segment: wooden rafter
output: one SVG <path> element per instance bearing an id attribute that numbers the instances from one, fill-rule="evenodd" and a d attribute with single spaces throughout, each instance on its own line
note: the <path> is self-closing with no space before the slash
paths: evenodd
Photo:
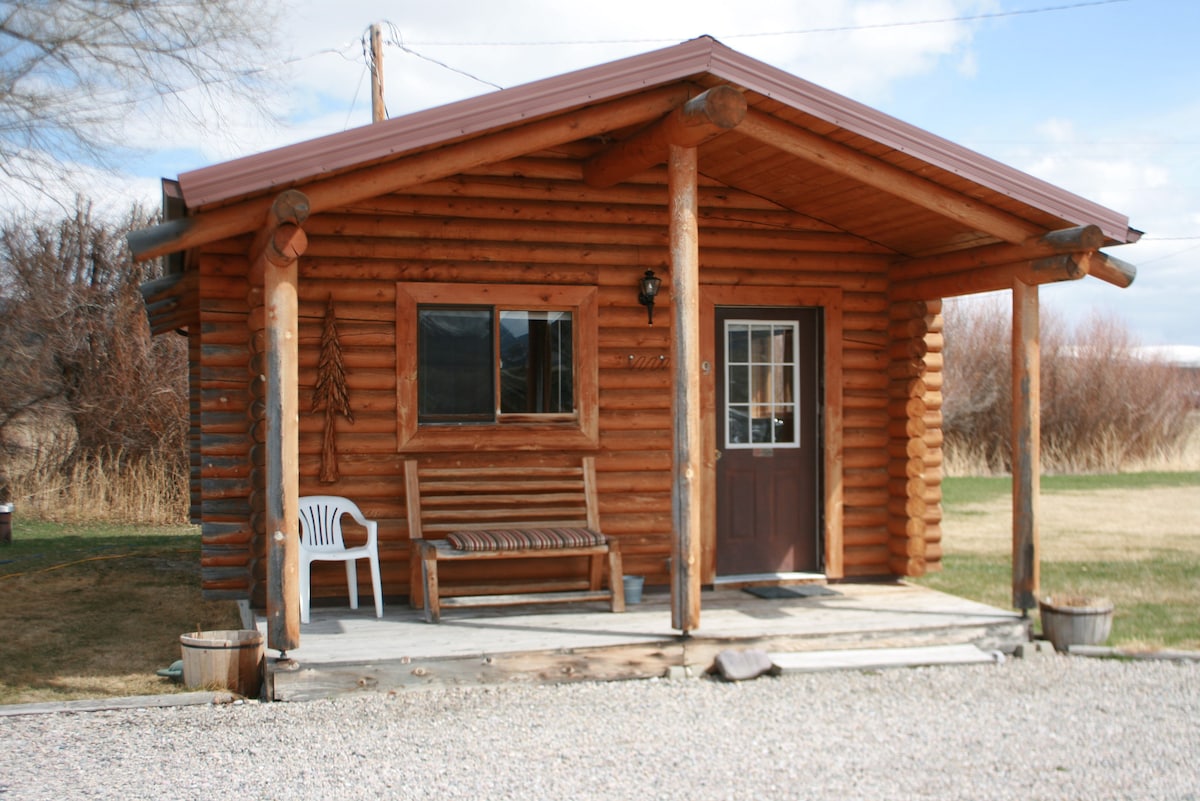
<path id="1" fill-rule="evenodd" d="M 668 146 L 695 147 L 720 135 L 737 126 L 745 116 L 747 104 L 742 93 L 730 86 L 720 85 L 708 90 L 678 107 L 657 122 L 626 139 L 616 143 L 585 162 L 583 169 L 583 179 L 588 185 L 598 188 L 608 188 L 631 176 L 666 161 Z"/>
<path id="2" fill-rule="evenodd" d="M 983 205 L 979 201 L 844 145 L 750 108 L 744 120 L 738 125 L 737 131 L 795 156 L 820 165 L 831 171 L 859 181 L 1009 243 L 1020 244 L 1041 233 L 1036 226 L 1011 214 Z"/>

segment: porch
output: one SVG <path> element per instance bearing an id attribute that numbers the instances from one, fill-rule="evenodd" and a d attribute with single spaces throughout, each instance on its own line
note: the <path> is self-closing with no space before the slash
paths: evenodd
<path id="1" fill-rule="evenodd" d="M 376 619 L 369 603 L 353 611 L 343 605 L 312 609 L 312 622 L 303 627 L 300 647 L 288 653 L 294 666 L 268 659 L 267 692 L 275 701 L 311 700 L 359 690 L 384 691 L 439 686 L 651 678 L 688 668 L 694 676 L 707 670 L 721 650 L 757 648 L 774 654 L 974 644 L 984 651 L 1010 651 L 1029 638 L 1029 621 L 1015 613 L 902 582 L 844 582 L 823 588 L 833 592 L 805 597 L 761 598 L 734 587 L 704 591 L 702 625 L 684 639 L 671 626 L 670 596 L 665 587 L 648 590 L 642 602 L 614 615 L 601 603 L 554 607 L 447 609 L 440 625 L 425 624 L 422 613 L 396 601 L 386 606 L 383 619 Z"/>

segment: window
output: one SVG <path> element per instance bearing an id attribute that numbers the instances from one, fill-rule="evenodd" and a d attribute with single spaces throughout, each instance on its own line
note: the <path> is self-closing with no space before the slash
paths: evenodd
<path id="1" fill-rule="evenodd" d="M 510 415 L 573 415 L 576 407 L 573 391 L 573 312 L 562 310 L 497 310 L 487 307 L 450 308 L 438 306 L 418 306 L 418 418 L 420 424 L 491 422 L 505 419 Z"/>
<path id="2" fill-rule="evenodd" d="M 596 333 L 596 291 L 594 287 L 401 283 L 397 285 L 398 445 L 401 451 L 509 448 L 594 448 L 598 440 Z"/>

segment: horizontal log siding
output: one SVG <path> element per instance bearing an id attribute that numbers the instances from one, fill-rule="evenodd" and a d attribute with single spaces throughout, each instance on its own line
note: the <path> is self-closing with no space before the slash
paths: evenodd
<path id="1" fill-rule="evenodd" d="M 408 542 L 404 513 L 402 457 L 396 452 L 395 286 L 400 281 L 597 285 L 598 289 L 600 442 L 596 471 L 604 532 L 621 538 L 626 573 L 646 575 L 651 584 L 667 583 L 671 520 L 670 298 L 660 295 L 653 327 L 636 301 L 636 280 L 646 268 L 667 273 L 667 224 L 665 172 L 657 169 L 611 189 L 595 190 L 582 184 L 577 160 L 548 157 L 523 159 L 311 217 L 305 226 L 309 245 L 299 264 L 300 338 L 300 493 L 342 494 L 354 499 L 368 517 L 378 520 L 385 595 L 408 595 Z M 839 287 L 844 296 L 845 506 L 845 574 L 850 577 L 889 573 L 889 448 L 886 260 L 877 247 L 727 187 L 704 185 L 700 190 L 701 280 L 704 284 Z M 245 236 L 216 244 L 206 263 L 223 303 L 240 302 L 241 321 L 209 315 L 211 375 L 246 391 L 246 330 L 260 331 L 259 310 L 245 308 Z M 337 418 L 340 481 L 320 485 L 321 414 L 309 414 L 324 307 L 333 296 L 354 423 Z M 261 422 L 242 413 L 240 425 L 219 423 L 225 457 L 262 459 L 245 448 L 260 433 Z M 211 488 L 231 497 L 206 496 L 206 504 L 222 503 L 244 517 L 226 524 L 245 536 L 250 479 L 243 475 Z M 345 598 L 341 565 L 316 565 L 313 576 L 313 597 Z M 509 460 L 555 462 L 556 453 L 421 455 L 423 461 L 453 458 L 465 464 Z M 553 559 L 506 565 L 506 575 L 548 579 L 564 571 Z M 493 567 L 470 561 L 444 580 L 483 578 Z M 222 407 L 214 385 L 204 395 L 214 413 Z"/>
<path id="2" fill-rule="evenodd" d="M 935 367 L 930 367 L 926 377 L 926 392 L 923 398 L 925 409 L 926 440 L 927 450 L 924 461 L 926 510 L 925 515 L 925 555 L 927 571 L 940 571 L 942 567 L 943 548 L 942 543 L 942 481 L 943 477 L 942 460 L 943 429 L 941 377 L 944 349 L 942 303 L 938 301 L 928 303 L 928 322 L 925 340 L 930 356 L 936 354 Z M 932 380 L 935 374 L 939 380 Z"/>
<path id="3" fill-rule="evenodd" d="M 197 451 L 202 515 L 201 583 L 205 599 L 249 599 L 253 598 L 256 545 L 250 519 L 250 442 L 247 437 L 248 389 L 247 283 L 245 258 L 240 259 L 240 275 L 228 269 L 229 258 L 204 254 L 198 259 L 200 304 L 200 341 L 198 358 L 197 409 L 201 428 Z"/>
<path id="4" fill-rule="evenodd" d="M 188 354 L 189 430 L 188 434 L 189 458 L 189 521 L 198 525 L 202 523 L 202 477 L 201 434 L 202 430 L 201 399 L 202 376 L 200 327 L 194 324 L 188 327 Z"/>

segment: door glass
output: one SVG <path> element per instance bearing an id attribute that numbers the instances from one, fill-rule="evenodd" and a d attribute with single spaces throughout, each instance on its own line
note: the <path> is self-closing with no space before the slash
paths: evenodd
<path id="1" fill-rule="evenodd" d="M 726 365 L 725 382 L 726 448 L 799 447 L 798 434 L 795 422 L 797 411 L 797 349 L 798 323 L 792 322 L 729 320 L 725 326 Z"/>

